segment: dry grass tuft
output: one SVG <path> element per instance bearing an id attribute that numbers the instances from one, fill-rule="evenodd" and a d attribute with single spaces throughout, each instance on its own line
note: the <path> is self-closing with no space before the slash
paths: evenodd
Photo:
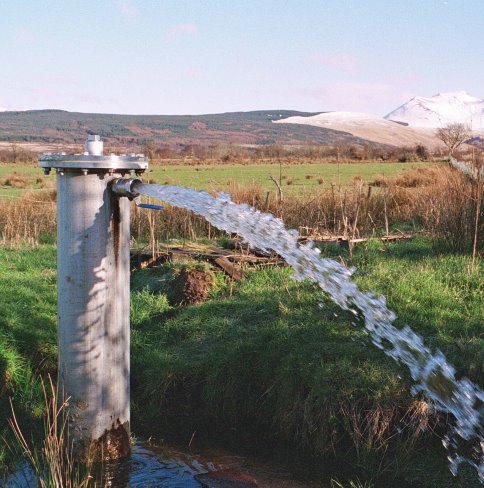
<path id="1" fill-rule="evenodd" d="M 430 167 L 428 168 L 420 168 L 409 171 L 396 178 L 390 179 L 386 178 L 383 176 L 377 176 L 371 184 L 372 186 L 381 187 L 389 187 L 414 188 L 426 186 L 433 184 L 437 180 L 438 180 L 442 171 L 443 167 Z"/>
<path id="2" fill-rule="evenodd" d="M 14 174 L 9 176 L 5 179 L 3 181 L 1 186 L 5 186 L 13 188 L 26 188 L 28 183 L 27 179 L 25 177 L 17 175 Z"/>
<path id="3" fill-rule="evenodd" d="M 405 462 L 405 457 L 411 455 L 417 442 L 431 435 L 438 422 L 437 418 L 424 402 L 416 399 L 409 404 L 399 404 L 398 401 L 385 405 L 377 400 L 370 402 L 355 401 L 353 402 L 323 403 L 305 395 L 295 399 L 291 411 L 284 411 L 282 418 L 278 419 L 284 436 L 301 446 L 308 447 L 320 456 L 341 458 L 353 452 L 357 460 L 357 464 L 371 470 L 376 477 L 394 472 L 397 467 L 394 463 Z"/>
<path id="4" fill-rule="evenodd" d="M 39 191 L 26 193 L 19 198 L 8 198 L 0 199 L 0 243 L 6 245 L 17 246 L 21 244 L 27 244 L 33 246 L 37 245 L 42 234 L 54 236 L 56 233 L 56 193 L 54 189 L 53 191 Z"/>
<path id="5" fill-rule="evenodd" d="M 484 243 L 484 202 L 477 197 L 482 190 L 483 181 L 473 181 L 458 171 L 450 168 L 443 168 L 433 183 L 420 191 L 415 202 L 415 211 L 420 217 L 427 230 L 432 234 L 442 238 L 455 249 L 466 250 L 471 247 L 475 236 L 478 246 L 481 250 Z"/>
<path id="6" fill-rule="evenodd" d="M 35 449 L 26 439 L 17 420 L 11 399 L 10 401 L 12 416 L 9 423 L 17 443 L 35 476 L 39 488 L 86 488 L 90 486 L 98 486 L 90 474 L 90 465 L 81 467 L 74 462 L 71 447 L 68 442 L 67 419 L 68 399 L 60 402 L 56 394 L 56 390 L 52 380 L 49 375 L 47 387 L 42 379 L 42 387 L 45 407 L 44 418 L 44 429 L 45 435 L 40 450 Z"/>

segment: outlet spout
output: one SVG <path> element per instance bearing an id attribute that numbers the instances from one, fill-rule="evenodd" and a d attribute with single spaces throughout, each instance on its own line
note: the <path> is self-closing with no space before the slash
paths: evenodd
<path id="1" fill-rule="evenodd" d="M 113 192 L 119 196 L 125 196 L 131 200 L 140 195 L 136 190 L 136 186 L 142 183 L 141 179 L 131 178 L 117 178 L 113 183 L 111 189 Z"/>

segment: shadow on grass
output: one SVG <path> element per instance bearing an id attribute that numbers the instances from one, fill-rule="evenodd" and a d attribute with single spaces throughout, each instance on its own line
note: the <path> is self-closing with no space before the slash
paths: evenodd
<path id="1" fill-rule="evenodd" d="M 0 411 L 4 413 L 0 417 L 0 472 L 3 463 L 8 462 L 11 457 L 2 437 L 10 438 L 8 423 L 10 408 L 7 398 L 11 397 L 19 420 L 26 429 L 27 434 L 41 431 L 40 421 L 43 405 L 42 394 L 37 374 L 55 374 L 57 366 L 56 327 L 55 247 L 51 246 L 41 246 L 36 249 L 0 249 Z"/>

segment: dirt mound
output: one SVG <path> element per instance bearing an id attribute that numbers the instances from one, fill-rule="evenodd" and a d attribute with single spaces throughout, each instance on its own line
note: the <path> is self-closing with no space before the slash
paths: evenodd
<path id="1" fill-rule="evenodd" d="M 197 269 L 192 269 L 184 268 L 174 280 L 172 285 L 173 297 L 173 301 L 177 304 L 192 304 L 205 300 L 209 292 L 213 288 L 214 282 L 213 276 L 209 271 Z"/>

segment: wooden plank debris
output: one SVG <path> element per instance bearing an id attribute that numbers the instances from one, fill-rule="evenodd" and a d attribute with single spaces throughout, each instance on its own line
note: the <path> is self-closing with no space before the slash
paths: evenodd
<path id="1" fill-rule="evenodd" d="M 204 260 L 212 263 L 219 267 L 230 277 L 235 280 L 241 280 L 244 274 L 240 266 L 245 265 L 251 266 L 280 265 L 285 263 L 279 256 L 275 255 L 270 256 L 257 254 L 253 251 L 237 251 L 215 247 L 199 247 L 189 246 L 185 247 L 175 246 L 164 246 L 154 253 L 150 250 L 131 250 L 131 265 L 132 269 L 141 269 L 150 266 L 159 265 L 168 261 L 174 261 L 178 262 L 193 259 Z"/>
<path id="2" fill-rule="evenodd" d="M 389 235 L 376 237 L 354 238 L 350 238 L 343 236 L 300 236 L 298 239 L 299 242 L 305 242 L 309 240 L 313 241 L 316 244 L 320 243 L 323 244 L 333 244 L 338 245 L 342 247 L 348 247 L 350 244 L 353 245 L 366 242 L 370 240 L 379 240 L 383 242 L 388 242 L 413 239 L 414 235 L 399 234 L 397 235 Z"/>
<path id="3" fill-rule="evenodd" d="M 241 265 L 255 266 L 278 265 L 284 265 L 284 260 L 274 252 L 271 256 L 257 249 L 250 248 L 245 245 L 241 245 L 237 239 L 232 239 L 229 244 L 230 249 L 223 248 L 216 246 L 198 246 L 194 245 L 180 246 L 162 246 L 155 252 L 149 249 L 131 250 L 131 269 L 139 269 L 149 266 L 158 265 L 168 261 L 181 261 L 193 259 L 204 260 L 213 263 L 219 267 L 229 276 L 237 281 L 243 277 L 243 272 Z M 298 238 L 299 243 L 311 240 L 316 244 L 334 244 L 347 248 L 367 241 L 371 238 L 359 238 L 349 239 L 344 236 L 330 236 L 315 235 L 311 236 L 302 236 Z M 386 242 L 412 239 L 413 235 L 402 234 L 389 235 L 370 239 L 376 239 Z"/>
<path id="4" fill-rule="evenodd" d="M 227 257 L 222 256 L 215 259 L 214 263 L 218 266 L 230 277 L 235 281 L 239 281 L 243 278 L 244 274 L 240 267 L 236 265 L 229 261 Z"/>

